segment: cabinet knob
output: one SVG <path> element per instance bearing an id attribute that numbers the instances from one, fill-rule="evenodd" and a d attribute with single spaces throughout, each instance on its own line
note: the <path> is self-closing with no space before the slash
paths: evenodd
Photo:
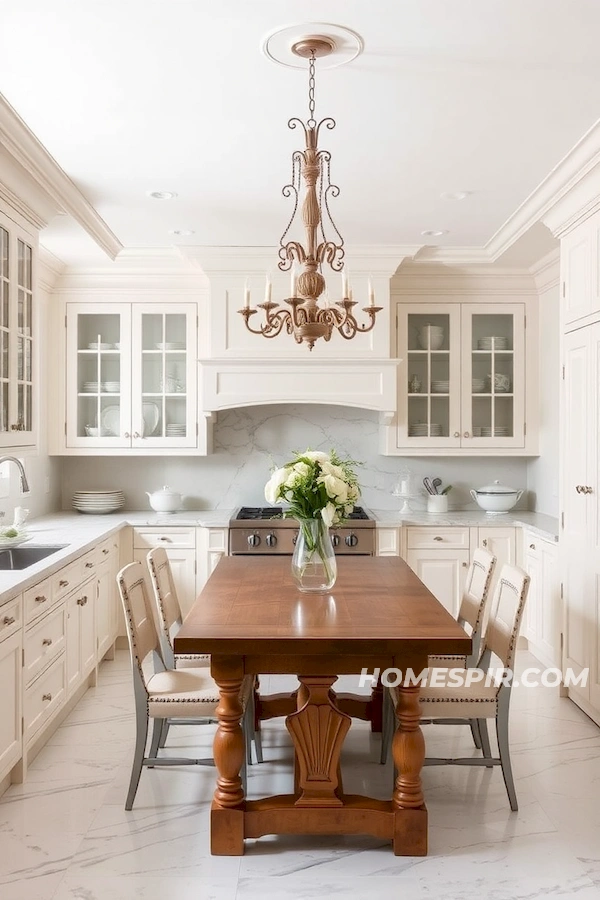
<path id="1" fill-rule="evenodd" d="M 443 537 L 439 536 L 434 536 L 433 540 L 439 542 L 443 541 Z"/>
<path id="2" fill-rule="evenodd" d="M 581 485 L 577 485 L 576 484 L 575 489 L 577 493 L 581 493 L 583 489 L 583 486 Z"/>
<path id="3" fill-rule="evenodd" d="M 8 626 L 15 623 L 16 619 L 12 616 L 4 616 L 3 620 L 3 624 L 4 626 Z"/>
<path id="4" fill-rule="evenodd" d="M 456 431 L 455 431 L 453 436 L 455 437 L 453 438 L 459 438 L 460 436 L 460 432 Z"/>
<path id="5" fill-rule="evenodd" d="M 468 563 L 464 561 L 462 563 L 462 567 L 465 568 L 469 567 L 468 566 Z"/>
<path id="6" fill-rule="evenodd" d="M 110 551 L 108 549 L 104 548 L 102 551 L 104 555 L 107 555 Z"/>
<path id="7" fill-rule="evenodd" d="M 51 701 L 52 699 L 52 694 L 50 693 L 46 693 L 42 695 L 42 701 Z"/>
<path id="8" fill-rule="evenodd" d="M 133 438 L 136 439 L 140 438 L 141 436 L 139 432 L 137 431 L 136 430 L 133 434 Z"/>
<path id="9" fill-rule="evenodd" d="M 131 438 L 131 436 L 129 432 L 125 432 L 124 434 L 124 438 L 129 439 Z"/>
<path id="10" fill-rule="evenodd" d="M 529 545 L 529 548 L 533 550 L 537 549 L 536 548 L 536 545 L 532 543 L 532 544 Z"/>
<path id="11" fill-rule="evenodd" d="M 171 539 L 168 537 L 166 536 L 162 536 L 158 538 L 159 541 L 164 542 L 170 542 Z"/>
<path id="12" fill-rule="evenodd" d="M 42 646 L 50 646 L 53 642 L 51 638 L 44 638 L 42 641 Z"/>
<path id="13" fill-rule="evenodd" d="M 487 539 L 483 539 L 482 542 L 482 544 L 484 548 L 488 546 L 488 541 Z"/>
<path id="14" fill-rule="evenodd" d="M 88 599 L 86 595 L 83 595 L 83 596 L 77 599 L 76 603 L 82 607 L 87 604 L 87 599 Z"/>
<path id="15" fill-rule="evenodd" d="M 466 431 L 465 431 L 463 435 L 463 437 L 468 438 L 470 438 L 470 432 Z"/>
<path id="16" fill-rule="evenodd" d="M 590 494 L 594 491 L 593 490 L 591 486 L 586 486 L 585 488 L 585 492 L 586 494 Z"/>
<path id="17" fill-rule="evenodd" d="M 93 562 L 86 562 L 85 564 L 85 568 L 93 568 L 94 564 Z"/>
<path id="18" fill-rule="evenodd" d="M 62 579 L 59 582 L 59 587 L 64 587 L 68 586 L 69 582 L 68 580 Z"/>
<path id="19" fill-rule="evenodd" d="M 47 601 L 47 597 L 44 595 L 39 595 L 34 598 L 36 603 L 42 603 Z"/>

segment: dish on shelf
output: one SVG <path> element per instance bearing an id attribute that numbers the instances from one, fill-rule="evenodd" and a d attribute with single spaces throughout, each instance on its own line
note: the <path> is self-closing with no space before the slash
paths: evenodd
<path id="1" fill-rule="evenodd" d="M 97 426 L 85 425 L 85 431 L 86 435 L 92 437 L 96 437 L 100 435 L 100 430 Z"/>
<path id="2" fill-rule="evenodd" d="M 160 410 L 157 404 L 153 402 L 147 401 L 142 403 L 142 413 L 144 426 L 143 429 L 143 436 L 146 437 L 153 435 L 158 425 L 160 418 Z"/>
<path id="3" fill-rule="evenodd" d="M 99 351 L 107 350 L 111 350 L 115 347 L 112 343 L 106 342 L 92 342 L 88 344 L 88 349 L 93 350 L 101 350 Z"/>
<path id="4" fill-rule="evenodd" d="M 185 350 L 185 342 L 168 342 L 160 343 L 160 342 L 155 345 L 158 350 L 173 351 Z"/>
<path id="5" fill-rule="evenodd" d="M 98 393 L 101 387 L 100 383 L 96 382 L 84 382 L 83 387 L 84 392 L 94 393 Z"/>
<path id="6" fill-rule="evenodd" d="M 449 381 L 432 381 L 431 387 L 432 393 L 449 393 L 449 389 L 450 385 Z"/>
<path id="7" fill-rule="evenodd" d="M 428 427 L 427 423 L 416 423 L 409 426 L 408 431 L 409 436 L 430 437 L 441 436 L 442 432 L 442 425 L 437 423 L 431 423 Z"/>
<path id="8" fill-rule="evenodd" d="M 104 435 L 109 436 L 118 436 L 120 432 L 120 405 L 106 405 L 101 412 L 101 423 Z"/>
<path id="9" fill-rule="evenodd" d="M 472 378 L 472 393 L 480 393 L 485 392 L 486 384 L 486 379 L 482 378 Z"/>
<path id="10" fill-rule="evenodd" d="M 508 338 L 501 336 L 489 336 L 478 339 L 477 346 L 479 350 L 485 350 L 489 351 L 494 350 L 508 350 Z"/>
<path id="11" fill-rule="evenodd" d="M 107 382 L 102 385 L 103 389 L 107 392 L 112 393 L 119 393 L 120 389 L 120 382 Z"/>

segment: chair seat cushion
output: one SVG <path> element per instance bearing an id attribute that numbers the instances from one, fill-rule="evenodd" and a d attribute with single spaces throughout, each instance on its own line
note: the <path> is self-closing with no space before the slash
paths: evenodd
<path id="1" fill-rule="evenodd" d="M 197 668 L 201 667 L 206 669 L 210 667 L 211 658 L 209 654 L 199 655 L 201 654 L 176 654 L 174 658 L 175 660 L 175 667 L 179 670 L 189 668 Z"/>
<path id="2" fill-rule="evenodd" d="M 438 674 L 438 679 L 442 681 L 453 678 L 455 672 L 457 680 L 460 672 L 461 686 L 426 686 L 421 688 L 419 698 L 422 718 L 492 718 L 496 716 L 497 700 L 499 686 L 492 684 L 486 685 L 485 680 L 466 685 L 464 682 L 469 671 L 474 672 L 480 670 L 468 670 L 458 666 L 438 667 L 444 669 L 449 675 Z M 398 696 L 397 688 L 391 688 L 390 692 L 395 706 Z"/>
<path id="3" fill-rule="evenodd" d="M 218 687 L 206 669 L 190 668 L 181 670 L 169 670 L 157 673 L 150 677 L 147 684 L 148 692 L 148 708 L 150 716 L 159 718 L 215 716 L 215 712 L 220 699 Z M 253 677 L 247 675 L 242 682 L 239 698 L 244 710 L 253 687 Z"/>

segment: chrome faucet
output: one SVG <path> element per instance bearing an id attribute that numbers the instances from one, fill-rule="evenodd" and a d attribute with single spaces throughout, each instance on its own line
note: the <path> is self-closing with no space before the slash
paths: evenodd
<path id="1" fill-rule="evenodd" d="M 12 456 L 4 456 L 0 458 L 0 465 L 5 462 L 9 461 L 14 462 L 17 466 L 20 473 L 21 489 L 23 493 L 27 493 L 30 489 L 26 475 L 23 465 L 20 460 Z"/>

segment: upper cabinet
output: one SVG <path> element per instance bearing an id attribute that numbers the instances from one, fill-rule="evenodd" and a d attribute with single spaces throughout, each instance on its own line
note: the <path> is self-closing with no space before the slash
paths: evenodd
<path id="1" fill-rule="evenodd" d="M 23 231 L 10 219 L 0 213 L 0 446 L 5 448 L 35 445 L 34 346 L 35 335 L 33 290 L 34 282 L 34 260 L 35 246 L 32 236 Z"/>
<path id="2" fill-rule="evenodd" d="M 172 304 L 108 304 L 66 303 L 66 369 L 65 452 L 86 450 L 93 453 L 112 452 L 159 452 L 165 449 L 193 452 L 206 452 L 198 433 L 197 416 L 197 307 L 194 303 Z"/>
<path id="3" fill-rule="evenodd" d="M 591 216 L 561 239 L 561 253 L 562 297 L 561 306 L 563 327 L 582 324 L 582 320 L 600 311 L 600 212 Z"/>
<path id="4" fill-rule="evenodd" d="M 437 455 L 440 451 L 452 455 L 491 455 L 508 452 L 517 455 L 536 452 L 533 441 L 536 429 L 527 430 L 526 407 L 531 406 L 536 382 L 528 356 L 529 349 L 526 337 L 526 303 L 450 303 L 397 303 L 399 375 L 397 422 L 387 430 L 386 452 L 402 455 Z"/>

